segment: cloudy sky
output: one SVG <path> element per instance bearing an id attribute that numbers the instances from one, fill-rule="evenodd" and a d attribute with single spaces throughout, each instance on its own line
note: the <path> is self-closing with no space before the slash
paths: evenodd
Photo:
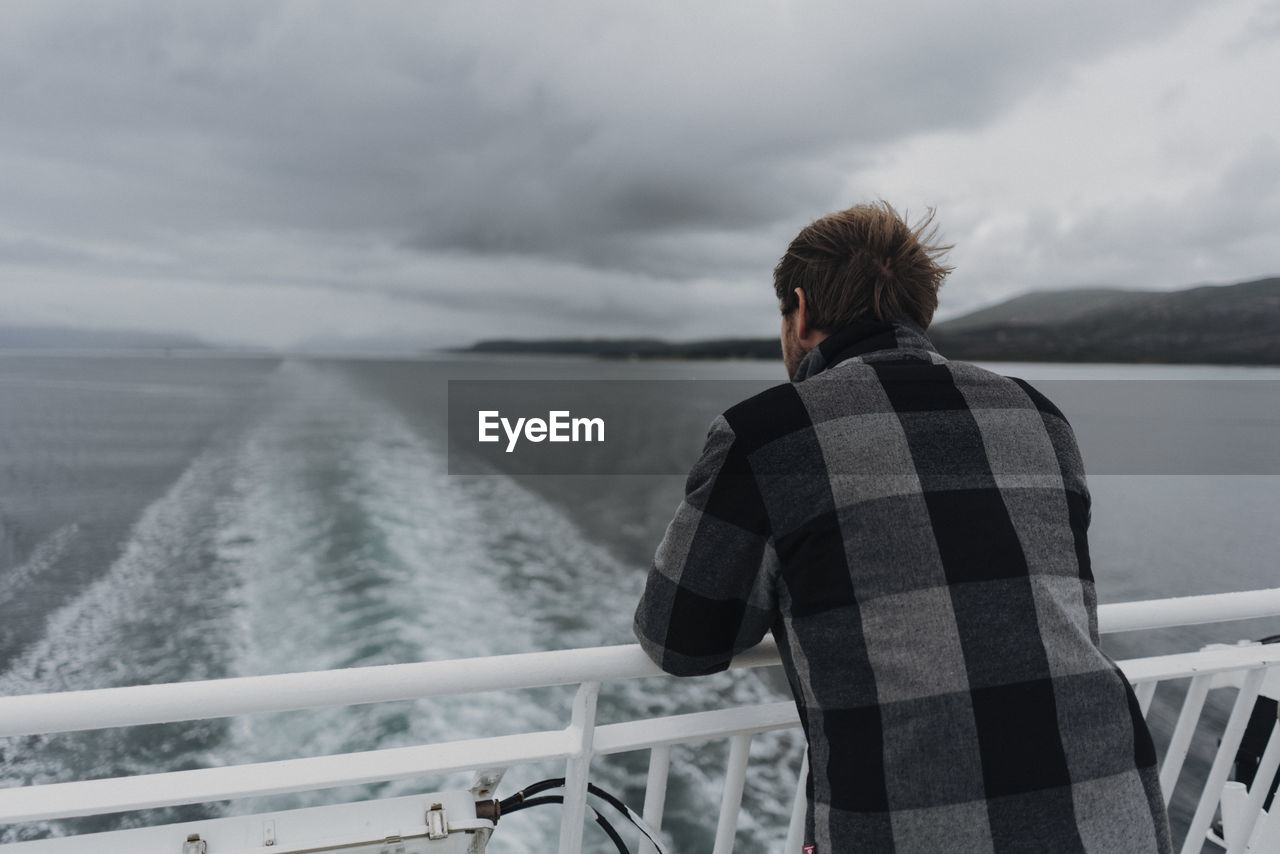
<path id="1" fill-rule="evenodd" d="M 285 347 L 357 339 L 447 346 L 493 336 L 640 335 L 679 338 L 776 333 L 770 270 L 793 233 L 818 215 L 879 196 L 914 217 L 933 206 L 957 268 L 943 292 L 943 318 L 1032 289 L 1104 284 L 1159 289 L 1280 274 L 1280 112 L 1273 101 L 1280 74 L 1280 3 L 1257 0 L 1038 3 L 1010 2 L 590 2 L 56 2 L 35 0 L 0 4 L 0 323 L 190 332 L 214 341 Z"/>

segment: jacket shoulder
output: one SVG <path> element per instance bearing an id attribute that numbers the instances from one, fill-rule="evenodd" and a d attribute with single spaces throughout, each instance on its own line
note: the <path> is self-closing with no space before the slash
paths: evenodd
<path id="1" fill-rule="evenodd" d="M 1062 411 L 1043 393 L 1029 382 L 1021 378 L 1002 375 L 969 363 L 961 362 L 949 362 L 949 368 L 958 386 L 972 388 L 981 388 L 989 398 L 1007 398 L 1007 405 L 1034 408 L 1044 415 L 1049 415 L 1066 422 L 1066 418 Z"/>
<path id="2" fill-rule="evenodd" d="M 795 432 L 806 429 L 813 425 L 794 383 L 785 383 L 769 388 L 727 409 L 721 416 L 748 453 Z"/>

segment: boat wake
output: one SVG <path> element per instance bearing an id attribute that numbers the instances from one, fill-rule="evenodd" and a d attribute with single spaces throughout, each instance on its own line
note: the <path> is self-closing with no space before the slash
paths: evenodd
<path id="1" fill-rule="evenodd" d="M 46 632 L 0 675 L 0 693 L 17 694 L 444 659 L 631 642 L 630 616 L 644 580 L 643 568 L 622 565 L 542 499 L 507 478 L 449 476 L 442 437 L 418 433 L 391 405 L 363 391 L 343 372 L 310 363 L 284 361 L 271 378 L 256 415 L 198 455 L 166 493 L 143 512 L 111 569 L 48 619 Z M 550 690 L 370 706 L 6 740 L 0 786 L 113 776 L 355 751 L 565 726 L 570 699 L 568 691 Z M 343 790 L 10 828 L 0 834 L 6 841 L 264 809 L 278 809 L 468 785 L 464 778 L 396 782 Z M 780 734 L 758 739 L 741 828 L 741 850 L 762 850 L 775 842 L 761 828 L 784 828 L 799 755 L 798 735 Z M 666 826 L 691 850 L 709 849 L 725 750 L 717 746 L 675 751 Z M 765 677 L 748 672 L 709 681 L 626 684 L 600 698 L 602 722 L 636 712 L 676 713 L 701 708 L 710 690 L 748 704 L 778 696 Z M 519 818 L 520 833 L 494 835 L 493 851 L 546 850 L 558 818 L 535 810 Z M 599 784 L 639 802 L 647 756 L 615 757 L 594 769 Z M 516 786 L 558 772 L 555 768 L 512 769 L 507 782 Z"/>

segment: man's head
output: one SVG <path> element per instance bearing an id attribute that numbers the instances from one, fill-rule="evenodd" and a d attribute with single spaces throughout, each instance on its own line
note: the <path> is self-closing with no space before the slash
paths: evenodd
<path id="1" fill-rule="evenodd" d="M 817 220 L 799 232 L 774 270 L 774 283 L 783 316 L 782 341 L 788 376 L 793 376 L 800 359 L 829 333 L 860 320 L 889 322 L 905 316 L 927 329 L 938 304 L 937 291 L 952 268 L 940 262 L 951 247 L 934 243 L 936 228 L 931 227 L 932 211 L 914 226 L 909 226 L 886 201 L 859 205 Z"/>

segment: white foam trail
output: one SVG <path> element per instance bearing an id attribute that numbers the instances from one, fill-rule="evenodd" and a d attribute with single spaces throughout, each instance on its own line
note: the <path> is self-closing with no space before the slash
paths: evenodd
<path id="1" fill-rule="evenodd" d="M 297 365 L 291 390 L 245 440 L 234 468 L 232 498 L 220 504 L 220 559 L 240 574 L 236 673 L 250 674 L 486 655 L 545 647 L 547 630 L 528 601 L 505 590 L 501 551 L 520 547 L 502 527 L 511 512 L 467 491 L 472 486 L 446 476 L 441 457 L 384 405 L 362 397 L 335 376 Z M 331 753 L 562 724 L 556 705 L 525 696 L 496 696 L 310 712 L 237 721 L 230 740 L 219 752 L 219 761 L 259 760 L 302 753 Z M 330 800 L 330 792 L 292 798 L 293 805 Z M 394 783 L 378 790 L 386 794 L 412 786 Z"/>
<path id="2" fill-rule="evenodd" d="M 73 522 L 58 528 L 35 546 L 27 560 L 0 578 L 0 609 L 17 597 L 29 583 L 42 575 L 62 558 L 80 531 L 80 525 Z"/>
<path id="3" fill-rule="evenodd" d="M 0 678 L 0 694 L 73 690 L 157 681 L 171 675 L 191 679 L 193 670 L 204 669 L 206 662 L 196 661 L 182 674 L 185 650 L 175 642 L 170 660 L 161 660 L 153 644 L 158 634 L 173 637 L 175 627 L 187 626 L 180 634 L 194 638 L 202 633 L 190 622 L 205 623 L 212 617 L 200 607 L 216 600 L 206 575 L 191 570 L 201 569 L 209 538 L 204 529 L 218 478 L 218 452 L 210 451 L 195 459 L 167 492 L 145 510 L 133 528 L 121 554 L 108 571 L 73 600 L 49 615 L 43 637 L 27 648 Z"/>

